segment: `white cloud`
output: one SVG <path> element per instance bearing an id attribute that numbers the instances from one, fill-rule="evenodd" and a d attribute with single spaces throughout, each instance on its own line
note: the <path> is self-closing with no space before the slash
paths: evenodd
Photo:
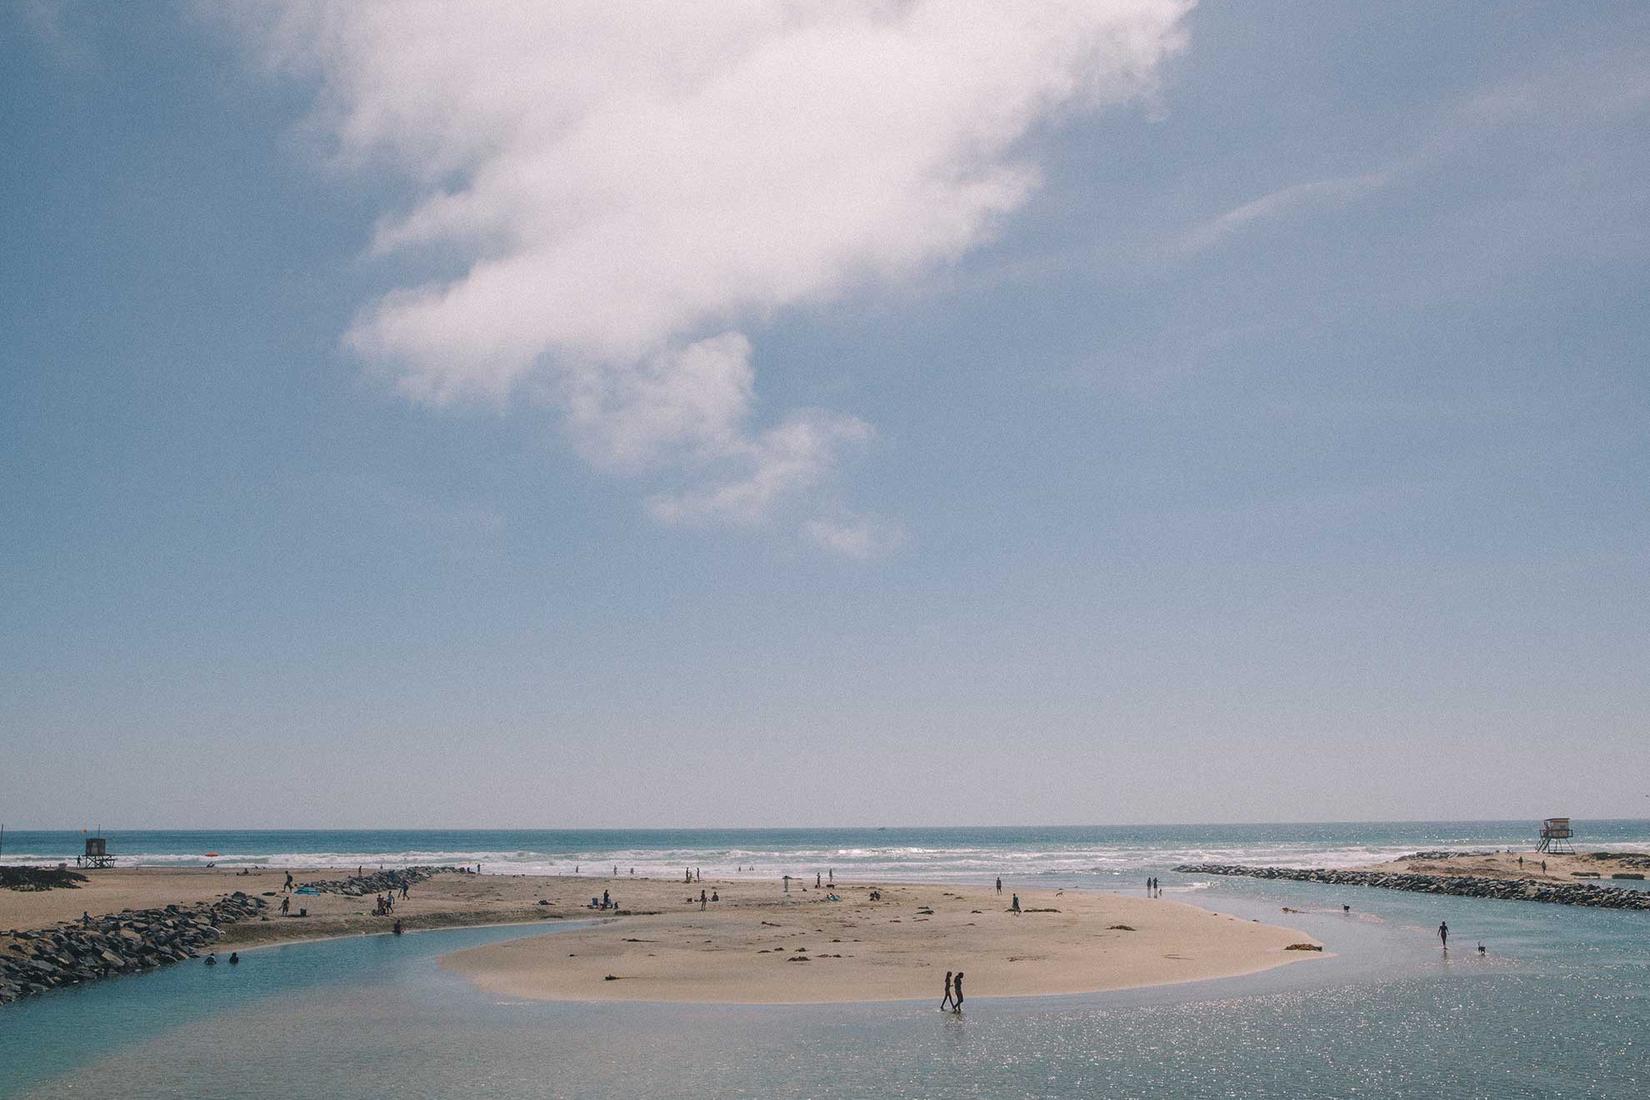
<path id="1" fill-rule="evenodd" d="M 876 557 L 904 546 L 910 539 L 903 526 L 875 517 L 845 513 L 837 516 L 819 516 L 808 521 L 804 529 L 809 538 L 818 545 L 841 555 L 861 559 Z"/>
<path id="2" fill-rule="evenodd" d="M 1179 47 L 1187 0 L 1101 0 L 1005 4 L 991 0 L 720 0 L 715 4 L 605 3 L 302 3 L 236 10 L 272 65 L 320 81 L 314 124 L 331 139 L 339 163 L 361 171 L 389 169 L 411 184 L 417 198 L 382 220 L 372 246 L 383 255 L 436 246 L 464 267 L 457 277 L 404 287 L 364 307 L 345 339 L 359 355 L 390 368 L 403 391 L 418 400 L 503 399 L 532 374 L 552 376 L 582 450 L 596 461 L 639 473 L 685 462 L 709 480 L 650 503 L 659 517 L 759 521 L 789 501 L 807 501 L 830 479 L 841 445 L 870 435 L 860 420 L 817 412 L 790 413 L 768 428 L 752 427 L 754 380 L 749 343 L 737 328 L 791 306 L 824 302 L 857 286 L 910 279 L 965 254 L 1028 198 L 1039 178 L 1026 135 L 1059 111 L 1092 108 L 1149 92 L 1158 62 Z"/>

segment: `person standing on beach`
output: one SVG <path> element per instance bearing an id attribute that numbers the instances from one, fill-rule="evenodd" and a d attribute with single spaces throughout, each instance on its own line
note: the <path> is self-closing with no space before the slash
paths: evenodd
<path id="1" fill-rule="evenodd" d="M 995 888 L 996 894 L 1001 895 L 1003 888 L 1002 878 L 998 876 L 995 883 Z"/>
<path id="2" fill-rule="evenodd" d="M 942 1012 L 949 1008 L 953 1007 L 953 972 L 947 971 L 945 977 L 944 996 L 941 1003 L 940 1008 Z"/>
<path id="3" fill-rule="evenodd" d="M 1447 922 L 1441 922 L 1438 929 L 1438 934 L 1441 944 L 1446 951 L 1449 932 Z"/>
<path id="4" fill-rule="evenodd" d="M 963 1001 L 963 980 L 964 976 L 963 972 L 957 972 L 952 982 L 954 998 L 954 1002 L 953 1013 L 960 1015 L 962 1011 Z"/>
<path id="5" fill-rule="evenodd" d="M 1016 914 L 1021 912 L 1020 898 L 1019 900 L 1017 893 L 1012 895 L 1010 911 Z"/>

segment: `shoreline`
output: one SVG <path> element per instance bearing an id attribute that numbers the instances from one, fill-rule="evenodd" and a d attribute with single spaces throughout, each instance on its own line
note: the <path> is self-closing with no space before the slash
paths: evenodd
<path id="1" fill-rule="evenodd" d="M 121 912 L 204 904 L 239 891 L 266 907 L 221 928 L 210 949 L 222 952 L 391 932 L 398 919 L 406 932 L 493 926 L 556 927 L 554 935 L 527 936 L 442 957 L 441 965 L 489 991 L 550 1000 L 724 1004 L 808 1004 L 904 1001 L 937 997 L 945 958 L 970 975 L 968 997 L 1056 996 L 1238 977 L 1320 955 L 1319 951 L 1285 951 L 1291 943 L 1311 942 L 1303 933 L 1178 902 L 1092 890 L 1027 889 L 1020 892 L 1023 913 L 1010 913 L 1012 892 L 925 882 L 821 886 L 745 880 L 673 881 L 626 876 L 516 876 L 442 872 L 412 884 L 392 915 L 374 915 L 375 894 L 291 895 L 293 911 L 308 909 L 308 917 L 278 915 L 285 871 L 127 868 L 94 872 L 81 888 L 34 892 L 0 891 L 0 948 L 12 929 L 72 933 L 83 911 L 118 921 Z M 586 905 L 593 892 L 623 907 L 604 911 Z M 700 890 L 719 899 L 699 910 Z"/>

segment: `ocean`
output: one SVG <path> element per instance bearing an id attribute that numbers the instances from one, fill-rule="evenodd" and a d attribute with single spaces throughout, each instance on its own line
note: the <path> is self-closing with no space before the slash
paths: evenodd
<path id="1" fill-rule="evenodd" d="M 486 873 L 567 874 L 587 868 L 672 878 L 691 865 L 708 874 L 808 874 L 828 868 L 849 879 L 985 881 L 997 875 L 1081 885 L 1138 877 L 1184 862 L 1223 862 L 1313 866 L 1348 866 L 1382 861 L 1418 850 L 1533 847 L 1538 823 L 1532 821 L 951 828 L 556 830 L 117 830 L 103 833 L 121 864 L 314 867 L 395 866 L 422 863 L 480 865 Z M 7 862 L 70 863 L 83 848 L 82 831 L 7 831 L 0 858 Z M 1650 849 L 1650 820 L 1576 821 L 1578 845 L 1608 849 Z"/>
<path id="2" fill-rule="evenodd" d="M 1155 872 L 1186 901 L 1245 918 L 1287 922 L 1325 944 L 1332 956 L 1251 976 L 1152 989 L 1052 998 L 995 998 L 974 989 L 962 1019 L 922 1003 L 765 1007 L 529 1003 L 484 993 L 438 967 L 443 953 L 512 936 L 546 934 L 544 927 L 464 929 L 297 944 L 248 951 L 239 968 L 187 966 L 60 991 L 0 1009 L 0 1097 L 589 1097 L 670 1095 L 801 1098 L 1030 1097 L 1640 1097 L 1650 1094 L 1650 927 L 1647 914 L 1284 882 L 1174 875 L 1166 867 L 1190 859 L 1326 864 L 1371 861 L 1418 849 L 1529 846 L 1533 822 L 1052 829 L 550 832 L 110 833 L 111 849 L 160 861 L 217 861 L 478 862 L 498 870 L 613 864 L 667 872 L 694 863 L 709 873 L 755 863 L 760 874 L 803 873 L 828 865 L 839 877 L 1016 878 L 1063 882 L 1068 889 L 1137 889 L 1136 878 Z M 1577 822 L 1583 846 L 1650 847 L 1650 822 Z M 79 849 L 79 833 L 8 835 L 6 852 L 56 859 Z M 1462 949 L 1441 953 L 1432 930 L 1447 919 Z"/>

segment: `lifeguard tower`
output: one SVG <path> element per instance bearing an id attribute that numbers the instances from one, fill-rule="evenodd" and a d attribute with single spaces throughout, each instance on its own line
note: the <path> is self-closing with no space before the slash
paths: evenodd
<path id="1" fill-rule="evenodd" d="M 77 865 L 95 868 L 108 868 L 114 865 L 115 857 L 107 852 L 107 840 L 103 837 L 87 837 L 84 843 L 85 849 L 83 854 L 76 859 Z"/>
<path id="2" fill-rule="evenodd" d="M 1571 843 L 1573 832 L 1570 819 L 1566 817 L 1545 818 L 1541 825 L 1537 852 L 1556 854 L 1575 854 L 1575 849 Z"/>

